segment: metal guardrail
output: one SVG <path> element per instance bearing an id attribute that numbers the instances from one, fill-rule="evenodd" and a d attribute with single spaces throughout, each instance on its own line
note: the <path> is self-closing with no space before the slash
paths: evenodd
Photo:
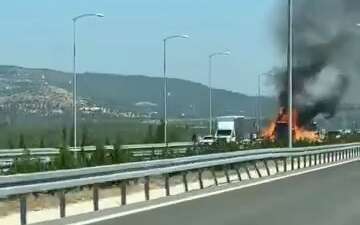
<path id="1" fill-rule="evenodd" d="M 140 144 L 122 145 L 121 148 L 123 150 L 131 150 L 129 151 L 142 150 L 160 149 L 169 148 L 184 148 L 193 146 L 193 142 L 173 142 L 166 144 L 162 143 L 144 144 Z M 50 156 L 59 154 L 60 151 L 59 148 L 29 148 L 27 149 L 31 156 Z M 0 158 L 14 158 L 21 157 L 24 153 L 25 149 L 19 148 L 13 149 L 0 149 Z M 74 152 L 81 152 L 79 151 L 91 152 L 96 150 L 96 146 L 85 146 L 84 147 L 80 147 L 74 148 L 70 146 L 69 151 Z M 106 150 L 113 150 L 115 146 L 111 145 L 105 145 L 104 148 Z"/>
<path id="2" fill-rule="evenodd" d="M 149 181 L 151 176 L 164 175 L 166 195 L 170 195 L 170 189 L 169 180 L 171 174 L 182 173 L 185 190 L 188 191 L 187 179 L 186 175 L 188 171 L 197 171 L 200 187 L 203 188 L 202 174 L 204 170 L 211 169 L 213 172 L 215 167 L 224 167 L 226 177 L 228 182 L 230 182 L 228 171 L 231 168 L 237 172 L 239 180 L 241 181 L 239 169 L 241 166 L 246 167 L 248 172 L 247 164 L 252 164 L 260 178 L 261 176 L 256 162 L 262 161 L 267 171 L 267 175 L 271 175 L 268 165 L 269 160 L 275 162 L 277 172 L 279 172 L 279 161 L 282 161 L 283 171 L 295 170 L 295 160 L 297 160 L 297 167 L 300 168 L 299 160 L 303 160 L 305 167 L 320 164 L 333 162 L 358 157 L 360 154 L 360 143 L 353 143 L 351 144 L 335 145 L 295 148 L 290 150 L 286 148 L 282 149 L 277 148 L 252 150 L 196 156 L 173 159 L 158 160 L 88 168 L 45 172 L 30 174 L 20 174 L 0 177 L 0 198 L 7 198 L 13 196 L 17 196 L 20 201 L 20 210 L 21 224 L 26 224 L 26 195 L 33 193 L 38 193 L 52 191 L 56 191 L 59 197 L 60 211 L 60 217 L 65 217 L 65 190 L 89 185 L 93 187 L 93 196 L 94 210 L 98 211 L 99 193 L 98 185 L 110 182 L 120 182 L 121 190 L 121 204 L 126 205 L 126 191 L 127 181 L 140 178 L 145 178 L 144 189 L 146 200 L 150 200 Z M 215 184 L 217 184 L 216 174 L 212 173 L 214 177 Z"/>

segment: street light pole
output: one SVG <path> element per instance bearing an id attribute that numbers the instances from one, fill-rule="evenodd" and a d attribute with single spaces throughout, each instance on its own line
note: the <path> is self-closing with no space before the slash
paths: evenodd
<path id="1" fill-rule="evenodd" d="M 104 15 L 99 13 L 86 13 L 88 14 L 83 14 L 73 18 L 72 20 L 73 22 L 73 133 L 73 139 L 74 137 L 73 143 L 73 147 L 76 148 L 77 146 L 77 82 L 76 63 L 76 22 L 80 19 L 86 17 L 93 17 L 91 16 L 100 17 L 104 17 Z"/>
<path id="2" fill-rule="evenodd" d="M 226 56 L 231 54 L 230 51 L 225 51 L 221 52 L 216 52 L 209 55 L 209 67 L 208 71 L 209 87 L 209 134 L 211 137 L 212 133 L 212 129 L 213 105 L 212 107 L 213 102 L 212 97 L 213 99 L 212 92 L 212 61 L 213 57 L 218 56 Z"/>
<path id="3" fill-rule="evenodd" d="M 288 133 L 288 137 L 289 144 L 288 142 L 288 147 L 291 148 L 293 147 L 293 99 L 293 5 L 292 0 L 288 0 L 288 33 L 288 84 L 288 91 L 289 95 L 288 98 L 289 109 L 288 114 L 289 112 Z"/>
<path id="4" fill-rule="evenodd" d="M 169 36 L 163 39 L 163 71 L 164 89 L 164 142 L 167 146 L 167 122 L 168 124 L 167 117 L 167 95 L 168 97 L 167 88 L 167 55 L 166 53 L 167 41 L 171 39 L 180 38 L 189 38 L 189 35 L 171 35 L 173 36 Z"/>
<path id="5" fill-rule="evenodd" d="M 261 74 L 259 74 L 258 77 L 258 86 L 257 103 L 257 130 L 258 134 L 257 134 L 259 137 L 261 130 L 261 105 L 260 101 L 261 93 Z"/>

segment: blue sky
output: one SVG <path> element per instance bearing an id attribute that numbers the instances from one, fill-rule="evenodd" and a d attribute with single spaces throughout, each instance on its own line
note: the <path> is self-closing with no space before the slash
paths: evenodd
<path id="1" fill-rule="evenodd" d="M 57 69 L 71 72 L 72 64 L 72 23 L 71 18 L 84 12 L 101 12 L 105 14 L 105 18 L 88 18 L 80 21 L 77 27 L 78 35 L 78 67 L 81 72 L 85 71 L 158 76 L 162 76 L 162 40 L 165 36 L 180 33 L 185 33 L 191 35 L 189 40 L 172 40 L 168 45 L 168 76 L 191 80 L 207 84 L 207 57 L 210 53 L 227 49 L 231 50 L 232 55 L 227 57 L 218 57 L 214 62 L 214 86 L 248 94 L 255 94 L 257 85 L 257 74 L 267 72 L 273 67 L 283 64 L 283 59 L 275 47 L 274 35 L 272 30 L 274 22 L 273 8 L 278 0 L 168 0 L 43 0 L 30 1 L 9 0 L 2 2 L 2 12 L 0 42 L 0 64 L 6 64 Z M 271 93 L 270 87 L 264 87 L 266 93 Z"/>

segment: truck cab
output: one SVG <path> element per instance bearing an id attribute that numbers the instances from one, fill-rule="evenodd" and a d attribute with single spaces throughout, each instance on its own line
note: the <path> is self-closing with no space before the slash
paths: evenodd
<path id="1" fill-rule="evenodd" d="M 237 141 L 238 141 L 239 134 L 237 134 L 237 128 L 239 125 L 239 120 L 244 119 L 244 117 L 242 116 L 225 116 L 221 117 L 217 117 L 217 129 L 215 135 L 216 138 L 218 142 L 229 143 L 233 143 Z"/>

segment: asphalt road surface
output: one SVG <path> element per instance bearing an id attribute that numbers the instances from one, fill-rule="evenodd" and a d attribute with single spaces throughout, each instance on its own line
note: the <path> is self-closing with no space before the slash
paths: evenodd
<path id="1" fill-rule="evenodd" d="M 360 224 L 360 162 L 355 162 L 284 179 L 276 181 L 203 198 L 142 212 L 91 224 L 96 225 L 139 225 L 143 224 L 150 225 L 260 225 L 356 225 Z"/>

